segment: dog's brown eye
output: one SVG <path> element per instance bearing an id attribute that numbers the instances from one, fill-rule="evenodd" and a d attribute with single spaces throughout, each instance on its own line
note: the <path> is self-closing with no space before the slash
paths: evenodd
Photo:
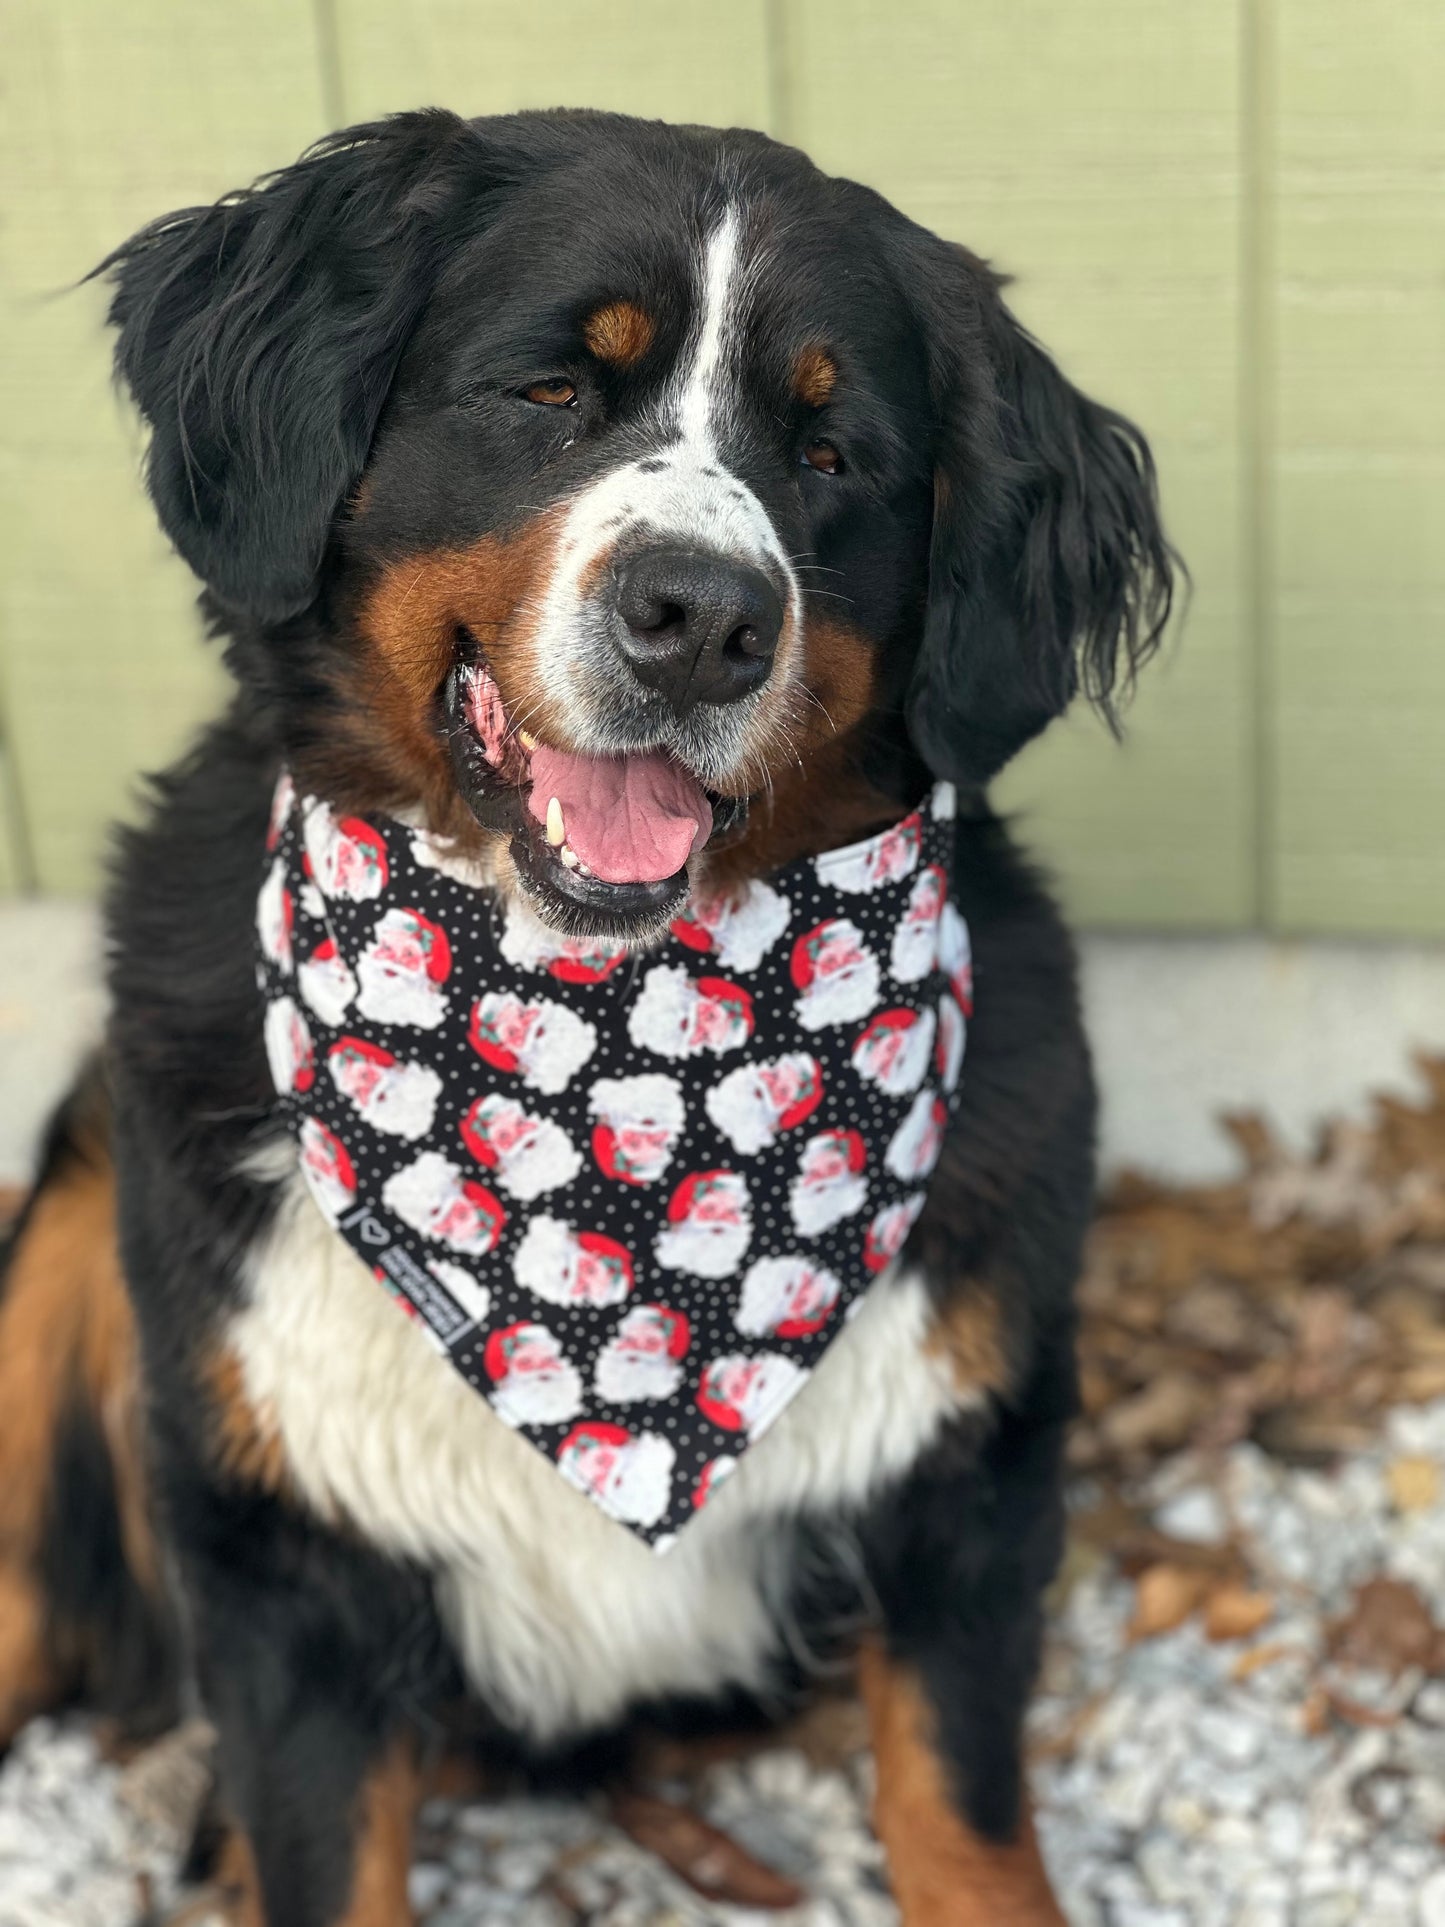
<path id="1" fill-rule="evenodd" d="M 578 397 L 574 384 L 564 378 L 536 383 L 524 390 L 524 398 L 535 404 L 550 406 L 572 406 Z"/>
<path id="2" fill-rule="evenodd" d="M 809 443 L 803 450 L 803 461 L 817 471 L 829 475 L 835 475 L 843 471 L 843 459 L 834 445 L 829 442 L 820 440 Z"/>

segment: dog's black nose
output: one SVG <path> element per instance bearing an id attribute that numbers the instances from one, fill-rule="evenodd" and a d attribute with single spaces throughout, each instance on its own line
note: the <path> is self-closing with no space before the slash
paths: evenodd
<path id="1" fill-rule="evenodd" d="M 770 673 L 782 625 L 783 607 L 777 591 L 759 570 L 701 552 L 655 548 L 632 558 L 619 570 L 616 602 L 620 618 L 618 641 L 636 676 L 682 713 L 699 703 L 729 703 L 760 687 Z"/>

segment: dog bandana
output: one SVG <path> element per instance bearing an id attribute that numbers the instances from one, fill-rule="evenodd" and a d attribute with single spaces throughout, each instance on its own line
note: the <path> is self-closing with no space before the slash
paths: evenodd
<path id="1" fill-rule="evenodd" d="M 447 843 L 390 820 L 341 816 L 280 780 L 257 911 L 266 1054 L 316 1204 L 392 1295 L 505 1423 L 521 1431 L 577 1489 L 661 1550 L 791 1400 L 915 1222 L 957 1092 L 972 985 L 967 929 L 950 896 L 955 794 L 940 784 L 922 808 L 869 840 L 794 863 L 726 898 L 690 901 L 660 947 L 640 953 L 554 934 L 521 905 L 502 906 Z"/>

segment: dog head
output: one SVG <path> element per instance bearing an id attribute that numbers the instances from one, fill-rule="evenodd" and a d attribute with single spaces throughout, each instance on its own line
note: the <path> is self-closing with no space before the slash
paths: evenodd
<path id="1" fill-rule="evenodd" d="M 475 121 L 424 111 L 338 134 L 248 192 L 156 222 L 110 257 L 118 367 L 151 427 L 147 481 L 165 530 L 199 576 L 252 710 L 304 785 L 347 807 L 389 808 L 466 842 L 559 928 L 642 938 L 663 927 L 702 870 L 765 864 L 878 826 L 937 774 L 976 789 L 1081 689 L 1101 704 L 1156 642 L 1170 605 L 1171 569 L 1147 446 L 1133 426 L 1079 394 L 1013 319 L 985 265 L 767 138 L 570 112 Z"/>

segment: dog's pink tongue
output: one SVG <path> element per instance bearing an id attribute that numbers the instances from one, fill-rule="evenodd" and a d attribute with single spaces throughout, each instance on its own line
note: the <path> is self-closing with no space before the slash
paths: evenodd
<path id="1" fill-rule="evenodd" d="M 690 854 L 705 843 L 712 827 L 712 807 L 697 781 L 673 760 L 660 752 L 613 757 L 576 755 L 540 743 L 531 753 L 532 785 L 527 804 L 534 819 L 545 824 L 549 800 L 556 796 L 562 809 L 566 843 L 599 879 L 618 883 L 662 881 L 680 871 Z"/>

